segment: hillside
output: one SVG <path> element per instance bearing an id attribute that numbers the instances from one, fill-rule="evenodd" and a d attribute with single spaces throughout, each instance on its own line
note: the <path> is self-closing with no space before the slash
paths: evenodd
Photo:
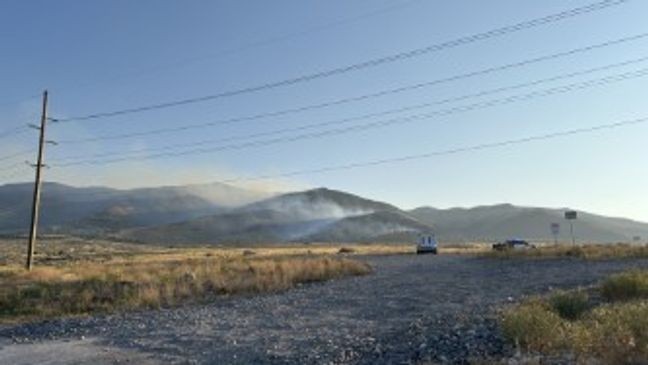
<path id="1" fill-rule="evenodd" d="M 316 233 L 304 238 L 309 241 L 322 242 L 358 242 L 377 241 L 384 242 L 401 241 L 405 240 L 409 241 L 413 241 L 420 232 L 433 231 L 429 225 L 424 224 L 403 212 L 395 211 L 380 211 L 364 215 L 346 217 L 324 227 Z"/>
<path id="2" fill-rule="evenodd" d="M 500 240 L 513 237 L 520 237 L 532 240 L 548 241 L 553 240 L 550 229 L 551 222 L 562 224 L 558 240 L 565 241 L 570 240 L 569 229 L 569 224 L 563 217 L 565 209 L 558 209 L 514 206 L 509 204 L 463 208 L 439 209 L 428 207 L 418 208 L 407 212 L 422 222 L 433 226 L 439 239 L 451 241 L 485 241 Z M 648 224 L 627 219 L 608 217 L 583 212 L 579 212 L 578 218 L 574 223 L 575 234 L 578 240 L 594 242 L 628 242 L 636 235 L 648 239 Z"/>
<path id="3" fill-rule="evenodd" d="M 175 224 L 126 231 L 119 237 L 132 239 L 143 242 L 158 242 L 179 244 L 200 243 L 230 244 L 241 243 L 269 243 L 299 241 L 366 241 L 376 237 L 377 232 L 392 231 L 391 227 L 411 231 L 423 226 L 392 205 L 362 198 L 355 195 L 323 188 L 300 192 L 285 194 L 248 205 L 232 211 Z"/>
<path id="4" fill-rule="evenodd" d="M 279 211 L 301 220 L 341 218 L 366 214 L 381 211 L 399 211 L 399 208 L 389 204 L 364 198 L 348 193 L 325 188 L 319 188 L 310 190 L 285 194 L 251 204 L 242 208 L 243 211 L 262 210 L 270 210 Z"/>
<path id="5" fill-rule="evenodd" d="M 344 192 L 323 188 L 277 195 L 247 190 L 223 184 L 212 184 L 123 190 L 100 187 L 75 187 L 45 182 L 42 199 L 41 232 L 83 234 L 116 238 L 154 244 L 238 244 L 302 242 L 412 242 L 420 231 L 434 231 L 441 242 L 493 241 L 516 237 L 537 241 L 551 241 L 550 223 L 561 223 L 560 241 L 569 241 L 569 226 L 563 217 L 565 209 L 522 207 L 505 204 L 467 208 L 440 209 L 425 207 L 404 211 L 393 205 Z M 629 242 L 637 235 L 648 239 L 648 224 L 627 219 L 607 217 L 579 211 L 579 218 L 574 224 L 578 241 L 599 242 Z M 29 222 L 31 184 L 11 184 L 0 186 L 0 233 L 24 233 Z"/>
<path id="6" fill-rule="evenodd" d="M 155 225 L 186 220 L 221 211 L 228 208 L 264 198 L 270 194 L 253 192 L 222 184 L 214 184 L 122 190 L 100 187 L 74 187 L 56 183 L 44 183 L 42 190 L 40 223 L 42 232 L 55 232 L 98 233 L 131 227 Z M 32 184 L 9 184 L 0 186 L 0 233 L 21 233 L 27 230 L 30 215 L 32 191 Z"/>

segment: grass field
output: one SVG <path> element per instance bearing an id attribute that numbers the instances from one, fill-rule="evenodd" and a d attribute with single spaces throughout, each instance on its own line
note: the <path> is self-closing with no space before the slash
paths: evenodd
<path id="1" fill-rule="evenodd" d="M 631 271 L 609 277 L 593 290 L 557 291 L 545 297 L 535 297 L 505 311 L 500 320 L 503 332 L 510 342 L 527 352 L 549 354 L 573 353 L 578 363 L 631 364 L 648 364 L 648 271 Z"/>
<path id="2" fill-rule="evenodd" d="M 621 243 L 615 244 L 589 244 L 573 246 L 565 244 L 559 245 L 542 245 L 532 249 L 512 249 L 499 251 L 491 250 L 484 251 L 482 255 L 488 257 L 505 259 L 526 258 L 548 259 L 557 258 L 563 258 L 600 259 L 623 258 L 648 258 L 648 245 L 644 245 Z"/>
<path id="3" fill-rule="evenodd" d="M 243 256 L 251 257 L 318 255 L 326 255 L 342 253 L 350 255 L 368 255 L 411 254 L 416 252 L 415 246 L 410 244 L 292 244 L 230 248 L 214 246 L 208 247 L 186 247 L 178 248 L 117 242 L 98 239 L 88 239 L 64 236 L 51 236 L 39 239 L 36 249 L 35 259 L 37 264 L 52 265 L 65 265 L 71 262 L 114 262 L 136 260 L 151 260 L 158 261 L 207 257 L 234 258 Z M 26 248 L 26 238 L 20 239 L 0 239 L 0 267 L 10 267 L 22 265 L 25 260 Z"/>
<path id="4" fill-rule="evenodd" d="M 208 300 L 220 295 L 282 291 L 301 283 L 317 282 L 347 276 L 367 274 L 372 270 L 367 264 L 351 259 L 352 255 L 410 253 L 414 248 L 401 246 L 356 246 L 342 250 L 340 246 L 309 246 L 242 249 L 212 248 L 170 248 L 143 246 L 65 237 L 39 240 L 34 271 L 28 272 L 23 268 L 25 240 L 7 240 L 0 242 L 2 249 L 0 269 L 0 321 L 6 322 L 139 308 L 154 308 Z"/>

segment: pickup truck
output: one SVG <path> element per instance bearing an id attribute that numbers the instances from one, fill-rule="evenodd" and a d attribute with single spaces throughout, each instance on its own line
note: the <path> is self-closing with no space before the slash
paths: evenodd
<path id="1" fill-rule="evenodd" d="M 492 249 L 500 251 L 511 249 L 531 249 L 536 247 L 525 240 L 517 239 L 510 239 L 503 242 L 499 242 L 492 245 Z"/>

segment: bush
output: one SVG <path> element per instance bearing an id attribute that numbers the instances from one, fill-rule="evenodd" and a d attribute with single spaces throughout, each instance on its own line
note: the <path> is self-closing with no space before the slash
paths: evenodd
<path id="1" fill-rule="evenodd" d="M 500 323 L 504 336 L 512 343 L 524 350 L 546 354 L 573 354 L 577 363 L 624 364 L 648 364 L 648 300 L 648 272 L 636 270 L 612 276 L 603 282 L 600 289 L 604 297 L 610 301 L 624 300 L 626 302 L 615 302 L 599 305 L 590 309 L 590 303 L 587 294 L 581 291 L 571 292 L 556 292 L 545 298 L 532 298 L 505 311 L 501 318 Z"/>
<path id="2" fill-rule="evenodd" d="M 251 256 L 256 254 L 256 252 L 255 251 L 246 249 L 242 252 L 243 256 Z"/>
<path id="3" fill-rule="evenodd" d="M 533 299 L 505 312 L 502 318 L 501 324 L 504 335 L 518 346 L 525 350 L 553 352 L 564 346 L 561 334 L 564 330 L 563 322 L 560 317 L 553 312 L 539 299 Z"/>
<path id="4" fill-rule="evenodd" d="M 339 255 L 340 254 L 349 253 L 355 253 L 355 250 L 351 248 L 345 247 L 343 247 L 338 250 Z"/>
<path id="5" fill-rule="evenodd" d="M 648 362 L 648 302 L 636 302 L 634 303 L 627 303 L 606 305 L 596 308 L 584 322 L 582 327 L 589 329 L 584 339 L 574 336 L 573 342 L 578 345 L 580 340 L 581 357 L 592 354 L 610 364 L 644 364 Z"/>
<path id="6" fill-rule="evenodd" d="M 601 295 L 608 301 L 620 301 L 645 298 L 648 298 L 648 271 L 643 271 L 635 270 L 628 272 L 614 275 L 604 281 L 601 286 Z"/>
<path id="7" fill-rule="evenodd" d="M 552 310 L 562 318 L 573 321 L 580 318 L 589 308 L 588 300 L 588 296 L 584 291 L 569 292 L 559 291 L 549 296 L 549 303 Z"/>
<path id="8" fill-rule="evenodd" d="M 606 259 L 631 258 L 648 258 L 648 245 L 612 244 L 589 244 L 576 246 L 560 244 L 558 245 L 549 245 L 541 246 L 533 250 L 505 250 L 501 251 L 493 250 L 483 253 L 483 255 L 496 258 L 534 258 L 539 259 L 572 258 L 593 260 Z"/>

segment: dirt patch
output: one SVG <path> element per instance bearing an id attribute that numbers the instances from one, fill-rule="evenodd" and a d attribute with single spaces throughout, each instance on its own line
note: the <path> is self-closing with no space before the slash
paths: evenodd
<path id="1" fill-rule="evenodd" d="M 104 365 L 123 364 L 156 365 L 161 363 L 155 360 L 148 354 L 141 353 L 134 350 L 128 350 L 102 345 L 95 339 L 85 339 L 81 340 L 53 341 L 40 343 L 17 345 L 0 347 L 0 358 L 4 364 L 23 365 L 31 365 L 35 364 L 46 365 L 59 365 L 82 364 Z"/>

